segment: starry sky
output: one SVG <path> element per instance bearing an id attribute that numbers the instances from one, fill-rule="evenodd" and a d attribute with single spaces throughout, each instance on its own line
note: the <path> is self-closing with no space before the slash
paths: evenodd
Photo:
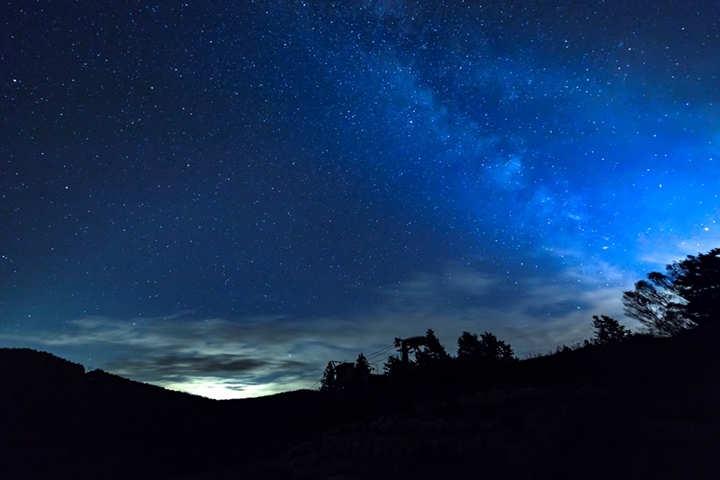
<path id="1" fill-rule="evenodd" d="M 622 314 L 621 293 L 646 274 L 672 261 L 720 246 L 720 3 L 708 1 L 542 0 L 533 1 L 283 0 L 177 2 L 8 0 L 0 5 L 0 347 L 31 347 L 141 381 L 216 398 L 255 396 L 314 386 L 328 360 L 354 360 L 363 351 L 380 370 L 395 336 L 421 335 L 431 327 L 452 354 L 461 331 L 491 332 L 510 343 L 520 357 L 591 337 L 592 314 L 609 314 L 634 327 Z"/>

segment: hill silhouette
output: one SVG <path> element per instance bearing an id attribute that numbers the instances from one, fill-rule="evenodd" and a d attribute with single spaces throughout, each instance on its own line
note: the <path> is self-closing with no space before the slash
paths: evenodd
<path id="1" fill-rule="evenodd" d="M 321 427 L 316 422 L 317 412 L 321 410 L 323 401 L 315 391 L 296 391 L 258 399 L 217 401 L 130 380 L 98 370 L 86 372 L 83 366 L 46 353 L 27 349 L 0 349 L 0 459 L 0 479 L 135 478 L 177 478 L 182 474 L 227 468 L 241 464 L 256 469 L 256 460 L 286 446 L 288 442 Z"/>
<path id="2" fill-rule="evenodd" d="M 248 478 L 371 479 L 514 478 L 720 478 L 720 352 L 717 331 L 697 328 L 667 339 L 638 335 L 617 344 L 560 350 L 554 354 L 484 368 L 473 364 L 444 363 L 442 367 L 370 383 L 368 388 L 333 392 L 299 391 L 252 399 L 217 401 L 128 380 L 99 370 L 86 373 L 82 366 L 42 352 L 25 349 L 0 349 L 0 477 L 12 479 L 123 478 L 198 480 Z"/>

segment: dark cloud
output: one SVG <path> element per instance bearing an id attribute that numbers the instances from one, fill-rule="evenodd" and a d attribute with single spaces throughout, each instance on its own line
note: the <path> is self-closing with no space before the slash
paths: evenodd
<path id="1" fill-rule="evenodd" d="M 124 358 L 116 360 L 109 368 L 121 366 L 125 369 L 157 373 L 162 376 L 171 375 L 196 376 L 196 375 L 205 376 L 209 375 L 222 376 L 226 374 L 245 373 L 252 372 L 264 367 L 268 367 L 269 363 L 265 361 L 227 354 L 207 356 L 187 355 L 173 354 L 175 355 L 147 356 L 141 359 Z"/>

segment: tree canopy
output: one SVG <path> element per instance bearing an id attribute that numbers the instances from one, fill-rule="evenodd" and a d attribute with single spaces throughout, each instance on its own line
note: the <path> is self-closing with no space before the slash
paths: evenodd
<path id="1" fill-rule="evenodd" d="M 480 348 L 480 342 L 477 334 L 472 334 L 466 331 L 464 331 L 458 339 L 458 346 L 457 357 L 460 359 L 468 359 L 473 358 L 479 354 Z"/>
<path id="2" fill-rule="evenodd" d="M 699 325 L 704 325 L 720 317 L 720 248 L 715 248 L 707 253 L 696 256 L 690 255 L 684 260 L 667 266 L 672 275 L 674 285 L 678 293 L 685 301 L 684 312 L 687 317 Z"/>
<path id="3" fill-rule="evenodd" d="M 385 375 L 394 375 L 402 371 L 402 361 L 395 355 L 390 355 L 383 366 Z"/>
<path id="4" fill-rule="evenodd" d="M 630 337 L 631 333 L 629 329 L 619 324 L 619 322 L 613 318 L 606 315 L 594 315 L 592 324 L 595 336 L 592 343 L 599 345 L 604 345 L 618 342 Z"/>
<path id="5" fill-rule="evenodd" d="M 480 335 L 480 354 L 482 358 L 500 361 L 507 361 L 515 359 L 513 350 L 509 344 L 500 340 L 494 335 L 488 332 L 486 332 Z"/>
<path id="6" fill-rule="evenodd" d="M 652 272 L 647 276 L 648 280 L 642 280 L 636 283 L 633 291 L 624 292 L 622 299 L 626 315 L 641 322 L 649 332 L 659 336 L 670 336 L 697 325 L 707 325 L 720 315 L 720 249 L 715 248 L 706 254 L 690 255 L 684 260 L 666 265 L 666 273 Z"/>
<path id="7" fill-rule="evenodd" d="M 648 280 L 636 281 L 634 290 L 624 292 L 622 299 L 625 314 L 629 317 L 637 320 L 642 323 L 648 332 L 658 336 L 670 336 L 692 326 L 684 314 L 684 300 L 679 294 L 672 277 L 658 272 L 652 272 L 647 276 Z"/>
<path id="8" fill-rule="evenodd" d="M 486 361 L 494 362 L 497 361 L 508 361 L 514 359 L 514 353 L 510 345 L 503 341 L 498 340 L 496 336 L 488 332 L 485 332 L 479 336 L 468 332 L 463 332 L 458 339 L 458 359 Z"/>
<path id="9" fill-rule="evenodd" d="M 428 366 L 436 363 L 440 361 L 448 360 L 450 358 L 446 351 L 444 346 L 442 345 L 432 329 L 428 329 L 425 338 L 425 345 L 420 348 L 416 351 L 416 362 L 418 366 Z"/>

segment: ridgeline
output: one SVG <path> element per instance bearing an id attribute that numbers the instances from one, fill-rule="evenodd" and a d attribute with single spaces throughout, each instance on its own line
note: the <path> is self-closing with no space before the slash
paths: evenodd
<path id="1" fill-rule="evenodd" d="M 720 479 L 720 339 L 715 328 L 696 328 L 665 338 L 639 334 L 607 345 L 587 344 L 539 357 L 491 365 L 444 361 L 402 374 L 388 375 L 364 388 L 292 392 L 254 399 L 217 401 L 139 383 L 97 370 L 86 373 L 83 367 L 43 352 L 24 349 L 0 349 L 0 473 L 3 479 L 236 479 L 240 478 L 395 479 L 687 478 Z"/>

